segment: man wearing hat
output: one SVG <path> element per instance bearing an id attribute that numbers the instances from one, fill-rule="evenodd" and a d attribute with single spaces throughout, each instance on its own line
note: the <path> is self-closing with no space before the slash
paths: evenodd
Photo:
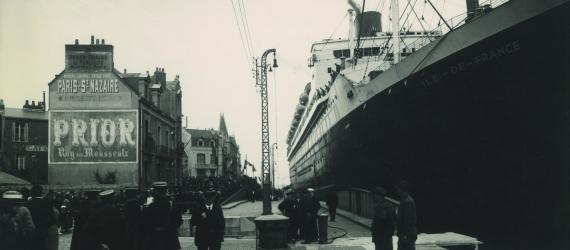
<path id="1" fill-rule="evenodd" d="M 294 191 L 286 193 L 286 198 L 279 204 L 278 208 L 283 214 L 285 216 L 289 218 L 288 236 L 288 240 L 293 243 L 300 237 L 298 232 L 300 220 L 300 205 L 298 201 L 295 196 L 296 195 Z"/>
<path id="2" fill-rule="evenodd" d="M 2 194 L 2 198 L 0 201 L 0 249 L 5 250 L 32 250 L 33 248 L 31 242 L 35 228 L 30 212 L 25 206 L 25 201 L 21 193 L 14 191 L 7 191 Z"/>
<path id="3" fill-rule="evenodd" d="M 302 236 L 305 241 L 304 243 L 310 243 L 316 241 L 318 237 L 317 226 L 317 214 L 320 208 L 320 204 L 318 200 L 315 196 L 314 189 L 309 187 L 305 196 L 300 202 L 300 208 L 302 215 L 302 219 L 301 232 Z"/>
<path id="4" fill-rule="evenodd" d="M 372 189 L 372 198 L 375 203 L 374 208 L 374 213 L 371 226 L 372 241 L 373 241 L 375 245 L 375 249 L 382 250 L 393 250 L 392 241 L 392 237 L 394 233 L 395 229 L 396 216 L 395 212 L 395 208 L 390 202 L 385 199 L 386 192 L 385 189 L 379 186 L 377 186 Z"/>
<path id="5" fill-rule="evenodd" d="M 142 244 L 142 249 L 153 250 L 177 250 L 181 248 L 178 236 L 178 229 L 182 223 L 182 217 L 180 211 L 176 205 L 167 195 L 167 182 L 153 182 L 153 201 L 143 211 L 141 225 L 143 232 L 143 236 L 146 242 Z"/>
<path id="6" fill-rule="evenodd" d="M 216 202 L 219 196 L 218 192 L 211 188 L 202 194 L 202 201 L 200 202 L 193 208 L 192 213 L 191 224 L 196 226 L 195 244 L 199 250 L 216 250 L 221 249 L 221 242 L 223 241 L 225 228 L 225 220 L 222 209 L 218 202 Z"/>
<path id="7" fill-rule="evenodd" d="M 127 188 L 124 193 L 125 197 L 123 210 L 127 223 L 127 249 L 137 250 L 141 248 L 140 243 L 141 233 L 140 226 L 142 215 L 142 206 L 143 204 L 142 195 L 137 188 Z"/>
<path id="8" fill-rule="evenodd" d="M 41 250 L 48 249 L 48 242 L 58 241 L 58 234 L 49 234 L 49 229 L 53 227 L 57 227 L 57 221 L 53 205 L 48 201 L 43 198 L 43 188 L 39 185 L 34 185 L 31 190 L 31 198 L 28 203 L 28 206 L 36 229 L 34 234 L 33 243 L 34 249 Z M 49 237 L 53 238 L 48 240 Z"/>
<path id="9" fill-rule="evenodd" d="M 70 250 L 78 250 L 87 249 L 89 242 L 85 240 L 87 239 L 85 232 L 85 226 L 89 218 L 98 207 L 100 205 L 99 200 L 99 195 L 100 191 L 96 190 L 88 190 L 83 192 L 84 198 L 79 200 L 77 203 L 77 211 L 76 213 Z"/>
<path id="10" fill-rule="evenodd" d="M 88 241 L 91 243 L 87 249 L 125 249 L 126 227 L 126 221 L 118 207 L 116 207 L 114 198 L 115 194 L 114 190 L 106 190 L 99 193 L 101 201 L 101 206 L 96 209 L 93 214 L 88 220 L 85 226 L 85 232 L 89 238 Z"/>
<path id="11" fill-rule="evenodd" d="M 398 210 L 397 228 L 398 236 L 398 250 L 415 250 L 415 242 L 417 238 L 416 215 L 416 206 L 414 200 L 409 193 L 412 185 L 408 182 L 403 180 L 396 185 L 396 190 L 399 197 L 400 204 Z"/>

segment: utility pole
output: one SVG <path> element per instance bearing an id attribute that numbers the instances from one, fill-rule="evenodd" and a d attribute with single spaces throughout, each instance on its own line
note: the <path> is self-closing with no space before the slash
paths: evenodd
<path id="1" fill-rule="evenodd" d="M 256 60 L 256 83 L 261 89 L 261 95 L 262 133 L 262 172 L 263 204 L 263 215 L 268 215 L 272 214 L 270 197 L 271 181 L 270 151 L 269 132 L 268 96 L 267 85 L 267 56 L 273 52 L 274 57 L 273 68 L 277 68 L 277 64 L 275 56 L 276 49 L 267 49 L 262 56 L 259 65 Z"/>

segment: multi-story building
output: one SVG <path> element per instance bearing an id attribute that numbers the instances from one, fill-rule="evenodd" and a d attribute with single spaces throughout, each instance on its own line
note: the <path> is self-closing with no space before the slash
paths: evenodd
<path id="1" fill-rule="evenodd" d="M 217 130 L 209 129 L 186 129 L 187 136 L 185 137 L 188 138 L 186 150 L 188 163 L 188 174 L 193 177 L 214 176 L 218 176 L 222 175 L 221 167 L 222 165 L 222 158 L 223 154 L 221 144 L 222 146 L 222 138 Z"/>
<path id="2" fill-rule="evenodd" d="M 220 116 L 219 129 L 220 135 L 222 138 L 223 144 L 223 166 L 222 171 L 224 176 L 232 176 L 236 177 L 241 175 L 241 156 L 239 151 L 239 147 L 234 136 L 228 133 L 224 115 L 222 113 Z"/>
<path id="3" fill-rule="evenodd" d="M 147 187 L 154 181 L 168 181 L 171 185 L 181 184 L 182 166 L 181 158 L 183 151 L 181 140 L 181 89 L 178 75 L 173 81 L 167 81 L 165 70 L 157 67 L 151 76 L 150 72 L 143 73 L 128 73 L 125 69 L 122 73 L 114 68 L 113 46 L 105 43 L 104 38 L 100 42 L 92 36 L 90 44 L 79 44 L 77 39 L 74 44 L 65 45 L 65 69 L 49 83 L 50 102 L 49 157 L 49 184 L 55 188 L 69 188 L 116 187 Z"/>
<path id="4" fill-rule="evenodd" d="M 188 162 L 186 171 L 188 175 L 193 177 L 214 176 L 226 176 L 237 177 L 241 175 L 241 169 L 239 147 L 234 136 L 228 135 L 227 129 L 224 116 L 221 114 L 220 119 L 219 130 L 209 129 L 186 129 L 183 136 L 183 140 L 185 143 L 185 150 Z"/>
<path id="5" fill-rule="evenodd" d="M 23 108 L 6 108 L 0 99 L 0 171 L 24 179 L 33 184 L 47 184 L 48 176 L 47 152 L 48 138 L 47 134 L 48 128 L 48 116 L 46 111 L 44 101 L 39 101 L 37 105 L 34 100 L 31 104 L 27 101 Z"/>

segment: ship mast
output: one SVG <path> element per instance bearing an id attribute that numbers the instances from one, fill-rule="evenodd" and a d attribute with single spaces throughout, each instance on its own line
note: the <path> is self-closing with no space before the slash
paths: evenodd
<path id="1" fill-rule="evenodd" d="M 398 0 L 391 0 L 391 9 L 392 29 L 392 33 L 393 55 L 393 63 L 395 64 L 399 62 L 400 58 L 400 37 L 399 16 L 399 11 Z"/>

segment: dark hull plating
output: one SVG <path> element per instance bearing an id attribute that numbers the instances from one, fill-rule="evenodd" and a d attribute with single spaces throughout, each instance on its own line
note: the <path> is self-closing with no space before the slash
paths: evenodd
<path id="1" fill-rule="evenodd" d="M 330 144 L 318 154 L 325 154 L 326 167 L 309 182 L 293 184 L 299 187 L 310 185 L 370 188 L 374 183 L 390 187 L 398 180 L 405 179 L 414 184 L 413 194 L 418 208 L 418 225 L 420 232 L 456 232 L 478 237 L 490 248 L 513 249 L 568 249 L 570 200 L 569 188 L 569 59 L 568 18 L 569 8 L 567 3 L 559 7 L 482 41 L 428 67 L 391 87 L 389 91 L 381 92 L 337 123 L 327 135 Z"/>

